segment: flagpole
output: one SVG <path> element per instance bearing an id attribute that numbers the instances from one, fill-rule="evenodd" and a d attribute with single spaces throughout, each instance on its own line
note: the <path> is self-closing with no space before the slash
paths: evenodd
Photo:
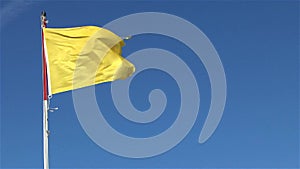
<path id="1" fill-rule="evenodd" d="M 49 164 L 48 145 L 48 138 L 49 134 L 48 125 L 48 95 L 47 76 L 47 68 L 45 52 L 44 37 L 43 28 L 47 26 L 46 12 L 44 11 L 42 11 L 41 16 L 41 27 L 42 45 L 42 70 L 43 88 L 43 163 L 44 169 L 49 169 Z"/>

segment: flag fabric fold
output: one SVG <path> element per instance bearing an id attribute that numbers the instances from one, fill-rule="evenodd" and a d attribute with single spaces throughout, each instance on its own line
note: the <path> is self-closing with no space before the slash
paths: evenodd
<path id="1" fill-rule="evenodd" d="M 121 38 L 110 31 L 96 26 L 82 26 L 84 27 L 66 28 L 43 28 L 45 47 L 46 47 L 47 67 L 49 69 L 48 80 L 50 80 L 51 90 L 52 94 L 68 91 L 105 82 L 108 82 L 120 79 L 124 79 L 132 75 L 135 70 L 134 65 L 122 57 L 121 55 L 124 42 Z"/>

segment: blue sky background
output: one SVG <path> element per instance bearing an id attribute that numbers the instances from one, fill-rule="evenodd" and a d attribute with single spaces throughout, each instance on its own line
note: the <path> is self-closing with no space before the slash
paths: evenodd
<path id="1" fill-rule="evenodd" d="M 245 167 L 299 168 L 299 162 L 299 1 L 215 1 L 211 2 L 203 1 L 146 1 L 142 1 L 123 1 L 21 1 L 1 1 L 1 142 L 1 168 L 42 168 L 42 90 L 41 65 L 40 11 L 46 10 L 49 21 L 48 27 L 67 27 L 87 25 L 96 25 L 101 26 L 119 17 L 138 12 L 160 12 L 169 13 L 184 18 L 198 27 L 205 33 L 214 45 L 219 54 L 225 70 L 227 81 L 227 101 L 223 117 L 215 133 L 205 144 L 198 144 L 198 137 L 209 109 L 210 99 L 210 85 L 207 73 L 202 63 L 190 49 L 179 41 L 164 36 L 147 34 L 137 36 L 126 42 L 123 52 L 125 57 L 135 51 L 146 48 L 155 47 L 168 50 L 176 54 L 184 60 L 193 72 L 199 85 L 201 100 L 198 118 L 193 128 L 183 141 L 170 151 L 155 157 L 143 159 L 132 159 L 116 156 L 100 148 L 85 134 L 78 121 L 73 105 L 71 91 L 54 95 L 51 105 L 60 107 L 58 111 L 49 114 L 49 125 L 51 133 L 49 141 L 51 168 L 116 168 L 120 167 L 131 168 L 183 167 L 208 168 L 215 167 L 238 168 Z M 155 135 L 167 129 L 173 122 L 179 112 L 180 94 L 176 82 L 170 75 L 158 70 L 147 70 L 138 75 L 131 84 L 130 93 L 134 106 L 140 110 L 145 110 L 150 106 L 147 100 L 149 91 L 156 88 L 164 90 L 168 99 L 166 110 L 158 120 L 148 124 L 136 124 L 121 117 L 114 106 L 110 93 L 110 83 L 96 85 L 96 93 L 101 110 L 111 126 L 120 132 L 133 137 L 147 137 Z"/>

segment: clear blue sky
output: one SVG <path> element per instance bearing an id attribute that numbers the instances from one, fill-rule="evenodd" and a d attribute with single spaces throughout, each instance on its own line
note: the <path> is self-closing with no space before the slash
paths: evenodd
<path id="1" fill-rule="evenodd" d="M 51 106 L 58 106 L 60 110 L 49 114 L 49 125 L 51 133 L 49 141 L 50 161 L 51 168 L 112 168 L 123 167 L 127 168 L 188 167 L 202 168 L 213 167 L 239 168 L 243 167 L 276 168 L 299 168 L 299 162 L 299 5 L 299 1 L 243 1 L 216 1 L 212 2 L 180 1 L 148 1 L 144 2 L 134 1 L 51 1 L 1 1 L 1 6 L 1 164 L 1 168 L 42 168 L 42 94 L 41 59 L 40 12 L 46 10 L 49 21 L 48 27 L 67 27 L 87 25 L 95 25 L 102 26 L 113 20 L 126 15 L 138 12 L 160 12 L 169 13 L 184 18 L 198 27 L 205 33 L 214 45 L 219 54 L 225 70 L 227 82 L 227 101 L 222 120 L 213 136 L 205 144 L 198 144 L 198 137 L 208 112 L 210 101 L 210 85 L 207 73 L 202 63 L 190 49 L 180 42 L 163 36 L 146 34 L 135 37 L 126 43 L 123 52 L 124 57 L 137 50 L 153 47 L 169 50 L 181 57 L 195 74 L 201 94 L 201 101 L 198 118 L 192 129 L 182 142 L 170 151 L 155 157 L 143 159 L 133 159 L 117 156 L 102 149 L 89 138 L 81 127 L 76 115 L 72 101 L 72 91 L 54 95 Z M 172 77 L 158 70 L 149 70 L 141 73 L 134 80 L 131 87 L 132 103 L 140 110 L 145 110 L 150 106 L 147 101 L 149 90 L 156 88 L 164 90 L 168 99 L 168 104 L 164 113 L 157 121 L 149 124 L 139 124 L 130 122 L 120 116 L 113 104 L 110 92 L 110 83 L 96 85 L 96 93 L 102 112 L 110 112 L 104 115 L 107 120 L 115 129 L 124 134 L 135 137 L 147 137 L 155 135 L 168 128 L 177 116 L 180 101 L 178 87 Z"/>

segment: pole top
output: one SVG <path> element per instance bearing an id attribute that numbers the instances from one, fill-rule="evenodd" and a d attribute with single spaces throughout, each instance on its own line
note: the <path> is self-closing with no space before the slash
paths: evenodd
<path id="1" fill-rule="evenodd" d="M 41 12 L 41 16 L 42 16 L 46 17 L 46 13 L 47 12 L 43 11 Z"/>
<path id="2" fill-rule="evenodd" d="M 42 27 L 46 27 L 48 22 L 48 20 L 46 18 L 46 13 L 47 12 L 43 11 L 41 13 L 41 25 Z"/>

